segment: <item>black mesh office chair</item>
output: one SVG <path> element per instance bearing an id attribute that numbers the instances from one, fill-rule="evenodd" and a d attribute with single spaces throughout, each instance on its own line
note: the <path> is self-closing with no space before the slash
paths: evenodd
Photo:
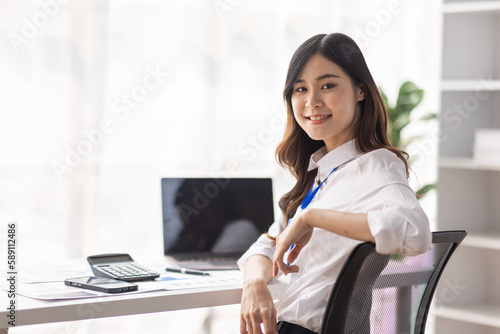
<path id="1" fill-rule="evenodd" d="M 369 242 L 360 244 L 355 248 L 346 262 L 333 288 L 324 317 L 320 334 L 367 334 L 371 333 L 390 334 L 417 334 L 424 333 L 428 312 L 433 295 L 441 274 L 453 252 L 467 234 L 465 231 L 432 232 L 432 245 L 430 250 L 423 254 L 415 256 L 407 256 L 398 254 L 388 255 L 383 255 L 376 253 L 374 244 Z"/>

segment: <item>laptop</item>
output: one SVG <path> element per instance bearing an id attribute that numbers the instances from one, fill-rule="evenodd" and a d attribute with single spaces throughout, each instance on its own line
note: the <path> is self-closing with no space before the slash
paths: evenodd
<path id="1" fill-rule="evenodd" d="M 183 268 L 203 270 L 220 270 L 237 269 L 236 261 L 257 239 L 262 233 L 266 232 L 274 220 L 273 193 L 271 178 L 161 178 L 164 253 L 170 261 Z"/>

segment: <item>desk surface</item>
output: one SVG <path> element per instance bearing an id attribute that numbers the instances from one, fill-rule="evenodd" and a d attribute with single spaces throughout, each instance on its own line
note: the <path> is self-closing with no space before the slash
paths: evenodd
<path id="1" fill-rule="evenodd" d="M 56 301 L 37 300 L 17 295 L 16 326 L 48 323 L 66 321 L 83 320 L 117 316 L 151 313 L 196 308 L 227 305 L 240 303 L 241 297 L 241 285 L 224 286 L 170 291 L 155 291 L 136 294 Z M 8 327 L 8 311 L 4 307 L 0 311 L 0 330 Z M 274 296 L 279 296 L 283 289 L 283 284 L 278 281 L 270 283 L 270 288 Z"/>

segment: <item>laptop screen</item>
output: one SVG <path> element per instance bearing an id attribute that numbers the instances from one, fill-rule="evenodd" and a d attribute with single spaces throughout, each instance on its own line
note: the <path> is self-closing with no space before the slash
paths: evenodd
<path id="1" fill-rule="evenodd" d="M 272 182 L 271 178 L 162 178 L 161 183 L 164 244 L 164 255 L 171 255 L 191 253 L 240 254 L 244 253 L 248 248 L 274 222 Z"/>

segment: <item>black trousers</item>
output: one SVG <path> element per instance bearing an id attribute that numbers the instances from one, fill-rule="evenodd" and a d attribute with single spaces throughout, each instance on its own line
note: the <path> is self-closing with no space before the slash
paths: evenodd
<path id="1" fill-rule="evenodd" d="M 278 333 L 283 334 L 316 334 L 316 333 L 308 329 L 298 325 L 287 322 L 280 321 L 279 323 L 278 321 Z"/>

